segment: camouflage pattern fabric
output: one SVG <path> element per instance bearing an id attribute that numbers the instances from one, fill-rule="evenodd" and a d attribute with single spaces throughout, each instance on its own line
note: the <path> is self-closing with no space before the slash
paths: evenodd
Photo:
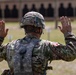
<path id="1" fill-rule="evenodd" d="M 32 52 L 32 65 L 33 75 L 44 75 L 44 74 L 46 70 L 46 66 L 48 61 L 51 60 L 49 61 L 58 60 L 73 61 L 76 57 L 76 37 L 72 34 L 68 34 L 65 36 L 64 34 L 65 38 L 65 41 L 66 45 L 63 45 L 59 43 L 49 41 L 45 40 L 41 40 L 38 44 L 36 44 Z M 15 53 L 16 48 L 15 50 L 15 43 L 16 45 L 17 47 L 18 45 L 16 43 L 18 41 L 11 41 L 13 42 L 9 43 L 5 46 L 1 46 L 0 49 L 0 61 L 4 60 L 5 59 L 8 63 L 10 69 L 14 69 L 15 64 L 14 66 L 14 60 L 13 60 Z M 22 43 L 24 46 L 26 42 L 27 43 L 28 42 L 24 39 L 20 39 L 23 40 Z M 31 36 L 26 36 L 25 39 L 27 37 L 29 41 L 29 38 L 31 38 L 35 39 L 35 37 Z"/>
<path id="2" fill-rule="evenodd" d="M 33 72 L 32 72 L 32 61 L 31 60 L 32 60 L 32 51 L 37 42 L 38 43 L 39 42 L 39 39 L 30 39 L 30 38 L 25 38 L 24 42 L 23 42 L 23 39 L 21 40 L 16 41 L 16 43 L 15 43 L 15 55 L 13 61 L 14 61 L 14 75 L 21 75 L 22 74 L 22 75 L 33 75 Z M 10 48 L 8 47 L 8 49 Z M 29 40 L 28 39 L 29 39 Z M 27 42 L 27 43 L 26 43 Z M 24 43 L 25 43 L 25 44 Z"/>
<path id="3" fill-rule="evenodd" d="M 45 25 L 44 18 L 41 14 L 37 12 L 32 11 L 27 13 L 26 13 L 22 19 L 20 25 L 20 27 L 25 27 L 23 26 L 29 25 L 37 27 L 41 27 L 43 30 L 45 27 Z"/>

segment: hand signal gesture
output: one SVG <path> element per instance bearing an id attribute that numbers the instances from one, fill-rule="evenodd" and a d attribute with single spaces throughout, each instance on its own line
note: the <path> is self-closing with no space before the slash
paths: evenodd
<path id="1" fill-rule="evenodd" d="M 62 16 L 60 19 L 62 26 L 63 27 L 59 26 L 60 31 L 64 34 L 67 34 L 69 31 L 71 34 L 72 29 L 71 24 L 71 20 L 65 16 L 66 17 Z"/>
<path id="2" fill-rule="evenodd" d="M 5 29 L 5 23 L 2 19 L 2 21 L 0 21 L 0 37 L 1 37 L 5 38 L 8 32 L 8 29 Z"/>

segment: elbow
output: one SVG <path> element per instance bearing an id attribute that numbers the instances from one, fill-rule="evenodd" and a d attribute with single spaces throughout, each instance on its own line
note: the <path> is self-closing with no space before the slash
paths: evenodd
<path id="1" fill-rule="evenodd" d="M 0 58 L 0 62 L 3 61 L 3 58 Z"/>
<path id="2" fill-rule="evenodd" d="M 75 57 L 70 57 L 62 60 L 69 62 L 75 60 Z"/>

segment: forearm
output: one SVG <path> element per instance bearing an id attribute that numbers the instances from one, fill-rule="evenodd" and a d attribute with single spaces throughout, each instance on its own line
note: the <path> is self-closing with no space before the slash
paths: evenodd
<path id="1" fill-rule="evenodd" d="M 8 33 L 8 28 L 5 28 L 5 23 L 2 19 L 0 22 L 0 59 L 5 59 L 6 57 L 6 53 L 5 46 L 2 46 L 2 44 L 4 40 L 5 36 L 6 37 Z"/>
<path id="2" fill-rule="evenodd" d="M 76 36 L 74 34 L 70 33 L 65 36 L 64 34 L 65 38 L 66 45 L 67 51 L 67 57 L 69 61 L 75 59 L 76 57 Z"/>
<path id="3" fill-rule="evenodd" d="M 65 16 L 62 16 L 60 19 L 62 26 L 63 27 L 59 26 L 60 31 L 64 34 L 66 45 L 64 45 L 60 44 L 60 45 L 56 47 L 55 46 L 53 50 L 60 60 L 61 59 L 68 61 L 74 60 L 76 57 L 76 35 L 75 37 L 72 33 L 71 20 Z"/>
<path id="4" fill-rule="evenodd" d="M 4 38 L 2 37 L 0 37 L 0 60 L 1 62 L 4 58 L 5 60 L 5 55 L 4 46 L 2 44 L 4 40 Z"/>
<path id="5" fill-rule="evenodd" d="M 68 44 L 70 41 L 75 47 L 76 45 L 76 36 L 72 33 L 67 33 L 69 34 L 64 34 L 66 44 Z"/>
<path id="6" fill-rule="evenodd" d="M 0 37 L 0 46 L 1 46 L 4 40 L 4 37 Z"/>
<path id="7" fill-rule="evenodd" d="M 5 53 L 6 55 L 6 53 L 4 49 L 4 46 L 1 45 L 0 48 L 0 61 L 1 61 L 5 59 L 6 59 Z"/>
<path id="8" fill-rule="evenodd" d="M 49 56 L 51 60 L 62 60 L 60 59 L 67 61 L 71 61 L 75 59 L 76 57 L 76 39 L 75 35 L 71 34 L 73 33 L 69 33 L 65 35 L 64 34 L 66 45 L 60 44 L 61 43 L 50 42 L 49 46 L 47 47 L 47 51 L 44 53 L 48 54 L 46 55 Z"/>
<path id="9" fill-rule="evenodd" d="M 75 59 L 76 57 L 76 37 L 72 34 L 68 34 L 65 36 L 64 34 L 65 38 L 66 45 L 63 45 L 61 44 L 55 47 L 54 45 L 53 48 L 52 50 L 53 52 L 56 56 L 58 60 L 61 59 L 67 61 L 71 61 Z"/>

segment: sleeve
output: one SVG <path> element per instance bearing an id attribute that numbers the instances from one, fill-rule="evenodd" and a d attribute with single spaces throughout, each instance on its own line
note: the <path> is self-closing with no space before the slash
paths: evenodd
<path id="1" fill-rule="evenodd" d="M 19 39 L 18 40 L 14 40 L 10 42 L 5 45 L 0 45 L 0 63 L 2 60 L 6 60 L 7 62 L 7 57 L 9 57 L 9 52 L 11 52 L 12 48 L 13 50 L 16 43 Z"/>
<path id="2" fill-rule="evenodd" d="M 6 46 L 1 45 L 0 48 L 0 63 L 2 60 L 6 60 Z"/>
<path id="3" fill-rule="evenodd" d="M 51 59 L 54 60 L 60 60 L 61 59 L 67 61 L 71 61 L 75 59 L 76 57 L 76 38 L 73 34 L 69 33 L 71 34 L 64 35 L 65 39 L 65 41 L 66 45 L 63 45 L 58 43 L 50 42 L 47 49 L 50 61 Z"/>

